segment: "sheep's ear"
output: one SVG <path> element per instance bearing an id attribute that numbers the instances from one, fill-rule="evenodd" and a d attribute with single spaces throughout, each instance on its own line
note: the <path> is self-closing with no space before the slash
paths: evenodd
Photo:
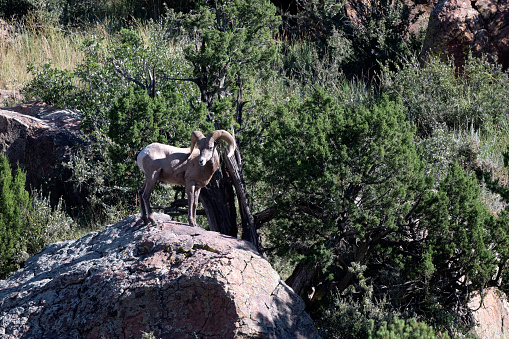
<path id="1" fill-rule="evenodd" d="M 198 141 L 204 138 L 204 135 L 199 131 L 194 131 L 193 133 L 192 131 L 191 138 L 190 153 L 191 155 L 195 146 Z"/>

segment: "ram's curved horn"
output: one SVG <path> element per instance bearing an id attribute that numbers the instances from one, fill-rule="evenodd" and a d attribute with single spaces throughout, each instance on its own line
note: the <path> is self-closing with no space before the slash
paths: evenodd
<path id="1" fill-rule="evenodd" d="M 193 131 L 191 135 L 190 156 L 192 154 L 195 146 L 198 141 L 204 138 L 204 135 L 199 131 Z"/>
<path id="2" fill-rule="evenodd" d="M 224 130 L 217 130 L 212 132 L 206 137 L 215 141 L 216 140 L 223 140 L 227 142 L 229 146 L 229 148 L 228 157 L 232 156 L 236 147 L 235 140 L 232 135 L 228 132 Z"/>

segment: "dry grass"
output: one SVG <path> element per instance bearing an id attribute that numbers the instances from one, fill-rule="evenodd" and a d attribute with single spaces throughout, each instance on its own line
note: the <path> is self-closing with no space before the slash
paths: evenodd
<path id="1" fill-rule="evenodd" d="M 27 71 L 27 66 L 29 63 L 38 64 L 49 62 L 55 67 L 59 69 L 71 69 L 82 60 L 82 54 L 79 47 L 86 37 L 87 33 L 77 33 L 62 30 L 55 25 L 42 23 L 29 20 L 22 24 L 16 23 L 11 23 L 10 26 L 3 25 L 4 29 L 0 34 L 0 89 L 19 90 L 31 79 L 31 75 Z"/>

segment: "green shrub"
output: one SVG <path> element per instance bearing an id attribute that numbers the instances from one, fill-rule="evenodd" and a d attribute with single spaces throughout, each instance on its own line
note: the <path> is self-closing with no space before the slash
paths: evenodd
<path id="1" fill-rule="evenodd" d="M 44 197 L 38 190 L 31 194 L 32 201 L 31 205 L 24 214 L 23 220 L 26 225 L 23 231 L 22 246 L 26 251 L 27 257 L 34 255 L 41 249 L 49 244 L 61 241 L 77 238 L 79 234 L 79 229 L 77 223 L 70 217 L 65 212 L 62 199 L 60 199 L 57 205 L 52 208 L 49 197 Z"/>
<path id="2" fill-rule="evenodd" d="M 164 101 L 157 98 L 152 98 L 143 90 L 130 87 L 126 93 L 119 98 L 114 100 L 111 110 L 109 112 L 110 123 L 108 135 L 115 144 L 110 146 L 109 151 L 109 155 L 112 160 L 113 167 L 111 170 L 116 185 L 125 186 L 132 186 L 140 180 L 133 180 L 140 175 L 139 170 L 135 169 L 136 156 L 145 146 L 153 142 L 167 143 L 167 138 L 164 132 L 170 128 L 169 124 L 170 114 Z"/>
<path id="3" fill-rule="evenodd" d="M 369 336 L 370 339 L 436 339 L 437 337 L 444 338 L 449 338 L 447 332 L 443 334 L 437 335 L 432 327 L 423 322 L 418 322 L 415 318 L 407 319 L 400 319 L 396 317 L 389 323 L 384 321 L 378 330 L 374 331 L 370 331 Z"/>
<path id="4" fill-rule="evenodd" d="M 422 29 L 418 34 L 410 32 L 410 8 L 402 2 L 395 2 L 386 0 L 352 1 L 348 3 L 349 8 L 347 13 L 346 6 L 341 2 L 330 0 L 321 1 L 313 0 L 304 2 L 298 14 L 292 18 L 297 23 L 296 27 L 290 27 L 290 31 L 294 32 L 297 37 L 312 42 L 321 62 L 325 62 L 331 65 L 339 65 L 342 72 L 349 76 L 365 77 L 371 80 L 380 69 L 380 65 L 389 62 L 398 64 L 403 61 L 405 57 L 420 50 L 424 36 Z"/>
<path id="5" fill-rule="evenodd" d="M 388 302 L 384 298 L 380 299 L 373 296 L 373 286 L 369 285 L 364 275 L 366 268 L 354 262 L 350 270 L 355 275 L 358 282 L 356 288 L 352 286 L 343 292 L 335 291 L 331 294 L 330 298 L 324 300 L 320 308 L 319 315 L 316 324 L 323 338 L 367 338 L 370 332 L 376 329 L 375 324 L 380 324 L 383 322 L 389 322 L 396 316 L 400 315 L 398 311 Z"/>
<path id="6" fill-rule="evenodd" d="M 357 282 L 356 287 L 351 286 L 341 293 L 337 291 L 332 294 L 330 299 L 323 301 L 316 324 L 323 338 L 371 338 L 375 339 L 418 338 L 437 338 L 434 329 L 423 322 L 411 317 L 406 319 L 393 305 L 384 298 L 376 298 L 373 286 L 368 284 L 364 274 L 367 267 L 353 263 L 351 270 L 355 274 Z M 440 338 L 449 338 L 447 333 L 440 334 Z"/>
<path id="7" fill-rule="evenodd" d="M 62 109 L 67 108 L 74 108 L 79 107 L 75 97 L 77 89 L 76 84 L 77 79 L 71 71 L 65 70 L 60 70 L 53 68 L 50 62 L 38 66 L 29 63 L 27 70 L 35 77 L 23 88 L 22 92 L 25 97 L 30 100 L 41 100 L 48 104 Z"/>
<path id="8" fill-rule="evenodd" d="M 156 20 L 167 11 L 168 7 L 186 11 L 193 7 L 195 1 L 190 1 L 186 2 L 178 1 L 138 0 L 92 0 L 88 1 L 66 0 L 2 0 L 0 3 L 0 17 L 9 19 L 15 16 L 21 18 L 31 12 L 36 12 L 40 16 L 51 16 L 53 20 L 67 26 L 73 26 L 113 18 L 120 21 L 133 21 L 133 19 L 152 19 Z"/>
<path id="9" fill-rule="evenodd" d="M 20 258 L 24 249 L 21 246 L 22 235 L 26 225 L 23 220 L 21 213 L 27 209 L 30 203 L 29 195 L 25 188 L 26 175 L 21 170 L 17 169 L 14 174 L 10 166 L 6 155 L 2 153 L 0 156 L 0 279 L 4 279 L 9 273 L 20 267 Z"/>
<path id="10" fill-rule="evenodd" d="M 429 135 L 438 124 L 445 123 L 451 129 L 467 130 L 472 126 L 476 129 L 488 131 L 500 124 L 506 124 L 509 110 L 509 98 L 506 94 L 509 90 L 509 75 L 502 70 L 500 65 L 492 64 L 486 59 L 475 58 L 470 55 L 461 74 L 457 74 L 455 67 L 452 62 L 444 62 L 437 58 L 431 58 L 423 67 L 415 57 L 410 58 L 407 63 L 393 71 L 385 65 L 381 83 L 383 89 L 402 99 L 408 109 L 407 114 L 408 119 L 416 123 L 422 135 Z"/>
<path id="11" fill-rule="evenodd" d="M 12 171 L 5 154 L 0 154 L 0 279 L 4 279 L 12 272 L 22 267 L 24 261 L 50 243 L 71 238 L 75 227 L 75 222 L 62 211 L 62 201 L 53 210 L 50 205 L 49 198 L 45 198 L 36 191 L 31 198 L 25 188 L 26 174 L 20 170 Z"/>

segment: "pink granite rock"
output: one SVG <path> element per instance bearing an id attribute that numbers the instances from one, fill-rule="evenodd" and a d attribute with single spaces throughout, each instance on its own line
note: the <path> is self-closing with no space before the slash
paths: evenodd
<path id="1" fill-rule="evenodd" d="M 490 0 L 475 0 L 471 1 L 459 0 L 441 0 L 435 7 L 430 16 L 427 32 L 421 56 L 425 58 L 429 55 L 438 55 L 443 57 L 452 56 L 457 67 L 461 68 L 464 64 L 468 52 L 472 51 L 474 56 L 488 55 L 492 58 L 496 57 L 506 70 L 509 66 L 509 0 L 494 1 Z"/>

